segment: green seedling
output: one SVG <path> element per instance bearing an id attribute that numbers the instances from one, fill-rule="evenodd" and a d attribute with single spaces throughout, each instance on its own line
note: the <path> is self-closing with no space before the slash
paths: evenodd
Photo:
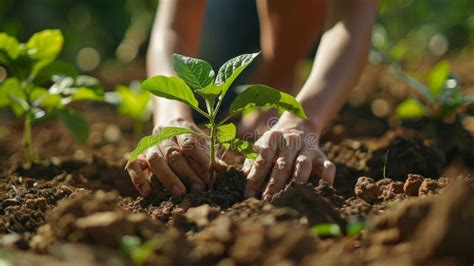
<path id="1" fill-rule="evenodd" d="M 150 119 L 151 114 L 151 110 L 150 105 L 151 94 L 147 91 L 142 90 L 139 82 L 132 82 L 129 87 L 122 85 L 117 86 L 113 92 L 105 92 L 105 101 L 110 103 L 116 105 L 119 113 L 128 117 L 134 120 L 134 130 L 135 136 L 140 136 L 143 132 L 144 121 L 145 122 Z"/>
<path id="2" fill-rule="evenodd" d="M 130 155 L 127 165 L 134 160 L 143 152 L 149 148 L 158 144 L 164 140 L 182 134 L 197 135 L 208 141 L 210 156 L 209 161 L 211 172 L 211 186 L 214 180 L 214 166 L 216 159 L 216 145 L 220 143 L 227 147 L 239 151 L 249 158 L 255 158 L 257 154 L 253 151 L 251 143 L 236 138 L 236 126 L 232 123 L 227 123 L 231 118 L 249 109 L 259 107 L 268 107 L 275 108 L 281 111 L 288 111 L 302 118 L 307 118 L 301 106 L 294 97 L 290 95 L 264 85 L 247 85 L 243 91 L 232 102 L 228 113 L 218 122 L 216 118 L 227 92 L 234 81 L 260 53 L 239 55 L 222 65 L 216 75 L 209 63 L 205 61 L 177 54 L 173 55 L 174 67 L 178 77 L 155 76 L 143 82 L 142 88 L 159 97 L 180 101 L 186 104 L 206 118 L 210 134 L 208 135 L 186 128 L 178 127 L 165 127 L 158 134 L 145 137 L 141 139 L 136 148 Z M 202 97 L 206 105 L 206 110 L 200 109 L 196 96 Z"/>
<path id="3" fill-rule="evenodd" d="M 347 234 L 349 237 L 353 237 L 358 235 L 362 233 L 366 228 L 367 226 L 365 222 L 356 220 L 357 221 L 352 221 L 347 224 L 346 228 Z"/>
<path id="4" fill-rule="evenodd" d="M 338 224 L 321 223 L 323 224 L 318 224 L 313 226 L 310 230 L 311 234 L 315 235 L 319 237 L 326 236 L 341 236 L 342 234 L 341 229 Z"/>
<path id="5" fill-rule="evenodd" d="M 414 97 L 405 100 L 397 106 L 395 111 L 398 116 L 403 119 L 418 119 L 424 117 L 429 117 L 442 120 L 459 112 L 466 105 L 474 102 L 474 95 L 464 94 L 460 91 L 460 83 L 458 79 L 450 73 L 450 64 L 446 61 L 441 61 L 428 73 L 426 85 L 407 74 L 402 72 L 398 65 L 392 65 L 391 70 L 397 77 L 414 89 Z"/>
<path id="6" fill-rule="evenodd" d="M 162 245 L 162 240 L 158 238 L 152 239 L 147 241 L 143 243 L 142 242 L 139 237 L 126 235 L 121 238 L 120 242 L 120 246 L 122 251 L 125 255 L 131 259 L 134 264 L 138 264 L 140 265 L 146 263 L 155 250 L 159 249 Z"/>
<path id="7" fill-rule="evenodd" d="M 19 43 L 17 39 L 4 33 L 0 33 L 0 65 L 5 66 L 9 77 L 0 83 L 0 107 L 9 107 L 16 116 L 24 118 L 23 141 L 23 148 L 28 162 L 35 162 L 37 158 L 32 149 L 32 124 L 50 117 L 57 117 L 79 142 L 85 143 L 88 137 L 89 129 L 86 121 L 79 113 L 67 107 L 70 103 L 83 100 L 101 100 L 101 90 L 96 79 L 86 76 L 78 76 L 74 68 L 66 63 L 56 60 L 63 47 L 63 36 L 59 30 L 45 30 L 34 34 L 26 43 Z"/>

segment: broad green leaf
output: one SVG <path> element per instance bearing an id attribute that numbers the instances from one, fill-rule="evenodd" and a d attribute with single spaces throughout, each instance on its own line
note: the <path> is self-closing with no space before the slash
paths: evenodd
<path id="1" fill-rule="evenodd" d="M 120 114 L 126 115 L 130 117 L 135 120 L 145 120 L 149 117 L 150 113 L 148 108 L 148 104 L 151 98 L 151 94 L 147 91 L 135 91 L 125 86 L 119 86 L 115 89 L 120 100 L 120 102 L 118 106 L 118 110 Z"/>
<path id="2" fill-rule="evenodd" d="M 341 230 L 339 226 L 340 225 L 334 224 L 322 223 L 324 224 L 318 224 L 314 226 L 310 229 L 311 233 L 318 236 L 340 236 L 341 234 Z"/>
<path id="3" fill-rule="evenodd" d="M 236 127 L 233 123 L 229 123 L 217 127 L 217 138 L 219 142 L 219 143 L 223 143 L 228 142 L 234 139 L 236 139 L 235 138 L 237 131 Z"/>
<path id="4" fill-rule="evenodd" d="M 72 96 L 72 101 L 83 101 L 87 100 L 92 101 L 101 101 L 103 100 L 103 96 L 97 94 L 93 89 L 86 87 L 80 87 L 76 89 Z"/>
<path id="5" fill-rule="evenodd" d="M 211 102 L 214 102 L 217 97 L 221 94 L 221 88 L 218 86 L 217 86 L 212 82 L 209 84 L 204 88 L 200 90 L 196 91 L 197 93 L 207 100 Z"/>
<path id="6" fill-rule="evenodd" d="M 434 97 L 437 97 L 445 87 L 446 80 L 448 79 L 450 72 L 450 66 L 447 60 L 443 60 L 435 65 L 433 69 L 429 72 L 427 79 L 428 87 L 431 93 Z"/>
<path id="7" fill-rule="evenodd" d="M 191 88 L 195 90 L 199 90 L 204 88 L 214 80 L 215 74 L 210 64 L 203 60 L 185 56 L 177 54 L 173 54 L 173 60 L 174 68 L 180 78 L 184 80 Z"/>
<path id="8" fill-rule="evenodd" d="M 237 151 L 241 153 L 247 158 L 252 160 L 256 159 L 258 155 L 253 148 L 251 143 L 247 141 L 238 139 L 234 139 L 230 141 L 222 144 L 227 148 L 230 148 Z"/>
<path id="9" fill-rule="evenodd" d="M 156 76 L 145 80 L 142 84 L 142 88 L 148 91 L 157 96 L 169 99 L 176 100 L 183 102 L 196 108 L 198 108 L 198 102 L 195 97 L 192 91 L 186 83 L 181 79 L 177 77 Z"/>
<path id="10" fill-rule="evenodd" d="M 162 239 L 158 238 L 153 239 L 149 240 L 142 244 L 140 238 L 136 236 L 125 235 L 121 238 L 120 245 L 123 252 L 136 264 L 140 265 L 146 262 L 151 255 L 155 250 L 160 248 L 162 244 Z"/>
<path id="11" fill-rule="evenodd" d="M 89 135 L 89 127 L 88 123 L 83 116 L 79 114 L 79 113 L 69 109 L 56 109 L 54 113 L 68 130 L 71 134 L 79 143 L 84 144 L 87 142 Z"/>
<path id="12" fill-rule="evenodd" d="M 61 95 L 55 94 L 50 94 L 48 90 L 44 88 L 39 87 L 35 87 L 31 93 L 30 97 L 33 103 L 34 108 L 39 106 L 49 108 L 55 108 L 61 106 L 61 99 L 62 99 Z"/>
<path id="13" fill-rule="evenodd" d="M 51 61 L 55 59 L 61 51 L 63 46 L 64 40 L 62 35 L 59 30 L 43 30 L 32 35 L 32 36 L 25 45 L 26 50 L 27 48 L 27 53 L 31 58 L 39 60 L 47 60 Z"/>
<path id="14" fill-rule="evenodd" d="M 59 30 L 43 30 L 43 31 L 35 33 L 28 41 L 25 45 L 26 52 L 28 56 L 36 61 L 33 67 L 32 72 L 32 76 L 35 77 L 41 69 L 50 63 L 54 61 L 61 51 L 63 46 L 64 40 L 62 35 Z"/>
<path id="15" fill-rule="evenodd" d="M 215 83 L 220 89 L 222 92 L 222 98 L 226 94 L 228 90 L 234 81 L 247 67 L 260 53 L 247 54 L 241 55 L 231 59 L 221 66 L 218 72 Z"/>
<path id="16" fill-rule="evenodd" d="M 405 119 L 417 119 L 422 117 L 426 114 L 426 110 L 424 106 L 417 100 L 413 98 L 408 98 L 410 99 L 405 100 L 398 105 L 395 110 L 395 112 L 400 118 Z"/>
<path id="17" fill-rule="evenodd" d="M 36 84 L 45 84 L 43 83 L 52 81 L 53 76 L 65 76 L 75 78 L 78 76 L 78 73 L 74 66 L 71 64 L 63 61 L 57 60 L 46 66 L 39 71 L 36 76 L 34 80 L 35 85 Z"/>
<path id="18" fill-rule="evenodd" d="M 264 85 L 249 85 L 246 90 L 239 94 L 231 104 L 230 109 L 230 113 L 238 113 L 250 108 L 261 107 L 269 107 L 276 108 L 282 111 L 286 111 L 290 112 L 299 117 L 306 119 L 307 117 L 301 105 L 294 97 L 290 95 Z"/>
<path id="19" fill-rule="evenodd" d="M 0 87 L 0 107 L 10 106 L 12 110 L 17 117 L 21 116 L 24 113 L 25 109 L 28 105 L 25 100 L 26 96 L 24 93 L 20 83 L 16 78 L 12 77 L 5 80 Z"/>
<path id="20" fill-rule="evenodd" d="M 126 167 L 138 157 L 142 153 L 151 147 L 157 145 L 163 141 L 170 138 L 183 134 L 193 134 L 195 135 L 200 134 L 188 128 L 178 127 L 165 127 L 160 130 L 160 133 L 144 137 L 140 140 L 136 148 L 131 153 L 128 161 Z"/>
<path id="21" fill-rule="evenodd" d="M 20 52 L 20 45 L 17 40 L 17 39 L 4 33 L 0 33 L 0 63 L 5 64 L 10 60 L 13 60 L 17 58 Z"/>

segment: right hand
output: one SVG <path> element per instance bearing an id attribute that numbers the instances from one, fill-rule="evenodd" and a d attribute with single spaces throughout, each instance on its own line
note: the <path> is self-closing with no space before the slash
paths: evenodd
<path id="1" fill-rule="evenodd" d="M 164 141 L 160 144 L 147 150 L 144 154 L 140 155 L 135 161 L 130 164 L 127 170 L 135 187 L 143 197 L 148 197 L 151 192 L 151 186 L 148 177 L 150 171 L 154 175 L 165 188 L 175 196 L 181 196 L 185 194 L 187 190 L 180 177 L 185 177 L 190 181 L 192 192 L 198 192 L 203 191 L 210 181 L 209 158 L 209 154 L 208 147 L 205 141 L 196 136 L 188 134 L 184 134 Z M 176 118 L 169 121 L 169 122 L 158 125 L 153 129 L 153 134 L 159 133 L 160 129 L 164 127 L 173 126 L 189 128 L 199 132 L 201 131 L 194 122 L 180 118 Z"/>

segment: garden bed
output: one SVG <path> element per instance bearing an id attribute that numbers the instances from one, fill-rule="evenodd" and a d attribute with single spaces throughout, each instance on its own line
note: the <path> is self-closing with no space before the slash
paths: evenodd
<path id="1" fill-rule="evenodd" d="M 144 261 L 151 265 L 362 265 L 370 264 L 405 265 L 471 265 L 474 261 L 474 180 L 472 174 L 472 136 L 455 126 L 438 131 L 451 138 L 433 139 L 424 131 L 423 122 L 391 131 L 387 121 L 372 115 L 368 103 L 355 107 L 346 107 L 332 128 L 323 138 L 322 149 L 337 166 L 334 189 L 321 180 L 313 179 L 309 185 L 290 184 L 270 202 L 242 198 L 245 179 L 236 165 L 217 175 L 215 190 L 186 195 L 180 198 L 173 197 L 154 181 L 152 197 L 146 199 L 138 196 L 124 168 L 128 154 L 138 141 L 133 135 L 133 122 L 118 117 L 111 107 L 98 104 L 77 105 L 84 111 L 92 127 L 88 146 L 78 146 L 57 121 L 50 121 L 35 128 L 35 146 L 43 160 L 32 165 L 25 165 L 21 148 L 21 126 L 14 121 L 7 125 L 8 135 L 0 141 L 2 171 L 0 179 L 0 241 L 2 259 L 18 265 L 99 265 L 128 265 Z"/>

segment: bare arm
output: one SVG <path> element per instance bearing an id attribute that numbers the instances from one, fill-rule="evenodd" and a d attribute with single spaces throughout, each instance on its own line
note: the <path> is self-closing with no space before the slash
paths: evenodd
<path id="1" fill-rule="evenodd" d="M 335 166 L 320 149 L 317 140 L 323 129 L 339 110 L 346 99 L 351 89 L 356 83 L 366 61 L 372 27 L 377 9 L 378 2 L 374 0 L 331 0 L 329 8 L 330 18 L 329 22 L 330 29 L 323 35 L 310 76 L 296 97 L 303 106 L 309 118 L 309 122 L 287 112 L 282 115 L 277 124 L 267 131 L 263 135 L 255 144 L 256 149 L 259 154 L 256 160 L 246 160 L 243 170 L 247 175 L 246 196 L 251 197 L 262 195 L 263 199 L 269 200 L 291 180 L 301 183 L 307 183 L 310 176 L 318 176 L 332 185 L 335 177 Z M 265 181 L 266 176 L 270 176 L 266 186 Z"/>
<path id="2" fill-rule="evenodd" d="M 372 28 L 377 10 L 378 0 L 337 0 L 330 3 L 330 29 L 324 33 L 315 60 L 310 76 L 297 96 L 297 98 L 303 106 L 313 126 L 318 134 L 322 131 L 336 114 L 346 100 L 351 90 L 356 84 L 366 62 L 368 53 Z"/>
<path id="3" fill-rule="evenodd" d="M 151 36 L 147 57 L 147 68 L 148 76 L 161 75 L 171 76 L 176 75 L 173 68 L 172 58 L 172 54 L 176 52 L 191 56 L 196 56 L 198 52 L 199 42 L 205 9 L 206 4 L 206 0 L 162 0 L 159 5 Z M 156 97 L 153 98 L 154 107 L 154 121 L 155 125 L 165 122 L 171 118 L 179 117 L 191 120 L 192 117 L 190 108 L 184 104 L 179 102 Z"/>
<path id="4" fill-rule="evenodd" d="M 151 186 L 147 177 L 151 171 L 166 189 L 176 196 L 181 196 L 189 190 L 196 191 L 202 191 L 209 182 L 209 168 L 207 151 L 196 146 L 197 141 L 193 135 L 184 134 L 163 142 L 159 145 L 151 148 L 130 164 L 127 170 L 135 187 L 144 198 L 151 194 Z M 161 0 L 159 6 L 151 37 L 147 58 L 148 76 L 161 75 L 171 76 L 176 74 L 173 69 L 172 54 L 176 52 L 192 56 L 197 54 L 202 23 L 205 7 L 205 0 Z M 154 122 L 155 126 L 153 133 L 158 134 L 162 127 L 171 126 L 187 127 L 197 131 L 201 130 L 193 123 L 191 109 L 180 102 L 154 97 L 153 104 Z M 191 184 L 186 188 L 181 177 L 187 177 Z"/>

